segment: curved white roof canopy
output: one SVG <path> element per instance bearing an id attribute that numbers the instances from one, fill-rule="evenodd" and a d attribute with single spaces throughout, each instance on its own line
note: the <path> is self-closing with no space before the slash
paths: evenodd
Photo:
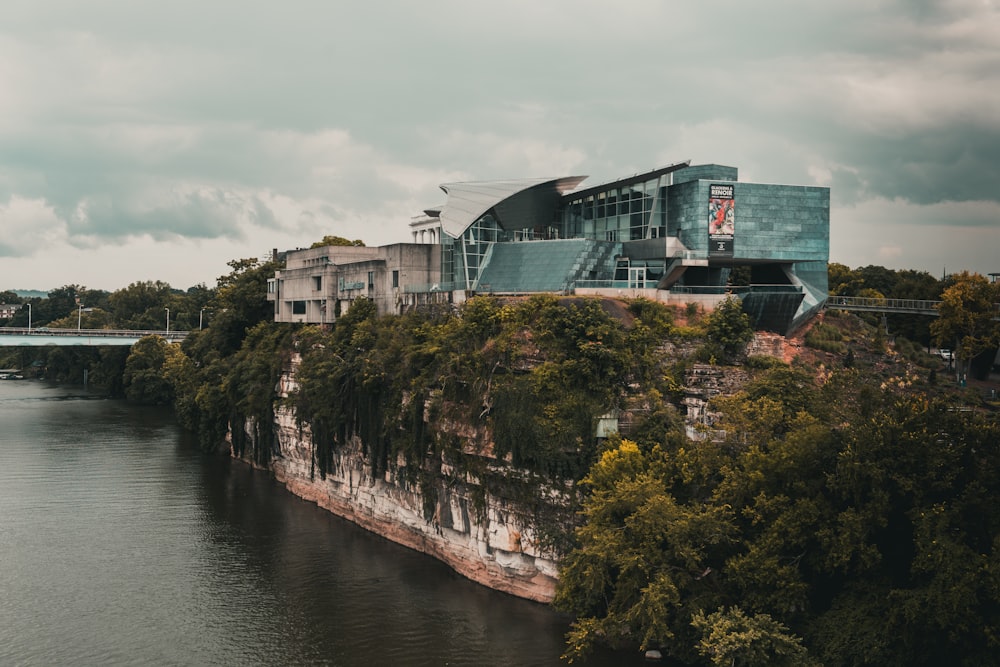
<path id="1" fill-rule="evenodd" d="M 449 183 L 440 186 L 448 196 L 447 202 L 439 212 L 443 231 L 453 238 L 459 238 L 473 223 L 492 209 L 499 225 L 507 231 L 551 224 L 553 214 L 563 194 L 575 188 L 587 176 L 572 176 L 553 179 L 525 179 L 479 182 Z"/>

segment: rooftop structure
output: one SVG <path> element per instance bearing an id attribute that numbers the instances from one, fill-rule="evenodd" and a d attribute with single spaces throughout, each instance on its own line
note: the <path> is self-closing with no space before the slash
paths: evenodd
<path id="1" fill-rule="evenodd" d="M 829 188 L 739 182 L 736 167 L 678 163 L 581 189 L 585 176 L 574 176 L 444 184 L 445 204 L 425 210 L 409 222 L 414 243 L 378 248 L 333 248 L 289 252 L 287 268 L 276 276 L 273 295 L 278 321 L 330 322 L 335 318 L 321 303 L 338 302 L 341 310 L 353 297 L 375 298 L 381 313 L 397 312 L 408 306 L 443 300 L 442 292 L 459 301 L 470 293 L 518 294 L 552 292 L 644 297 L 674 303 L 700 302 L 709 308 L 729 294 L 737 294 L 759 328 L 787 334 L 819 309 L 826 298 L 829 249 Z M 321 270 L 323 256 L 332 267 Z"/>

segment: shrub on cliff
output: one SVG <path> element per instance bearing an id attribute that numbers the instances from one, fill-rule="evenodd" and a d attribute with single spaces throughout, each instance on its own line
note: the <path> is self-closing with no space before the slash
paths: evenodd
<path id="1" fill-rule="evenodd" d="M 658 648 L 690 664 L 712 664 L 719 655 L 701 650 L 711 645 L 760 664 L 781 664 L 782 654 L 794 664 L 808 664 L 798 645 L 827 665 L 990 664 L 1000 647 L 994 628 L 1000 627 L 1000 595 L 993 573 L 1000 561 L 1000 514 L 993 489 L 1000 488 L 1000 425 L 976 413 L 958 412 L 905 389 L 869 392 L 866 378 L 853 371 L 834 372 L 822 386 L 801 384 L 791 368 L 730 399 L 718 425 L 726 437 L 694 443 L 680 439 L 641 447 L 628 441 L 611 443 L 585 479 L 584 524 L 577 531 L 579 546 L 565 558 L 556 600 L 559 606 L 578 615 L 568 639 L 568 655 L 580 656 L 596 643 Z M 744 643 L 731 632 L 743 626 L 770 629 L 767 641 Z M 717 613 L 738 606 L 745 619 L 767 620 L 763 626 Z"/>
<path id="2" fill-rule="evenodd" d="M 747 344 L 753 339 L 753 327 L 749 315 L 743 312 L 740 300 L 733 297 L 729 297 L 722 302 L 706 317 L 705 330 L 707 341 L 704 354 L 717 360 L 730 363 L 744 356 Z"/>

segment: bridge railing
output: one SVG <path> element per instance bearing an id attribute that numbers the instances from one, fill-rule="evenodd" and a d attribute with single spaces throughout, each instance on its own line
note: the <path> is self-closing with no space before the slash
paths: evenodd
<path id="1" fill-rule="evenodd" d="M 826 308 L 837 308 L 880 311 L 914 311 L 931 313 L 936 311 L 941 301 L 909 299 L 902 299 L 867 297 L 857 297 L 830 295 L 826 303 Z"/>
<path id="2" fill-rule="evenodd" d="M 182 340 L 188 335 L 188 331 L 125 330 L 101 329 L 76 329 L 37 327 L 28 328 L 22 327 L 0 327 L 0 334 L 38 336 L 80 336 L 118 338 L 140 338 L 151 335 L 157 335 L 172 341 Z"/>
<path id="3" fill-rule="evenodd" d="M 892 313 L 899 313 L 922 314 L 934 316 L 939 316 L 938 308 L 942 302 L 933 300 L 900 299 L 865 297 L 855 297 L 830 295 L 825 303 L 825 308 Z M 1000 304 L 993 304 L 994 320 L 1000 320 Z"/>

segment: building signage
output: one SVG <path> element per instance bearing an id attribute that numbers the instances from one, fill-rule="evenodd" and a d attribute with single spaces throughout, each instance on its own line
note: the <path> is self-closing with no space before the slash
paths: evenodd
<path id="1" fill-rule="evenodd" d="M 709 244 L 709 257 L 732 257 L 735 222 L 735 211 L 734 184 L 709 184 L 708 222 Z"/>

